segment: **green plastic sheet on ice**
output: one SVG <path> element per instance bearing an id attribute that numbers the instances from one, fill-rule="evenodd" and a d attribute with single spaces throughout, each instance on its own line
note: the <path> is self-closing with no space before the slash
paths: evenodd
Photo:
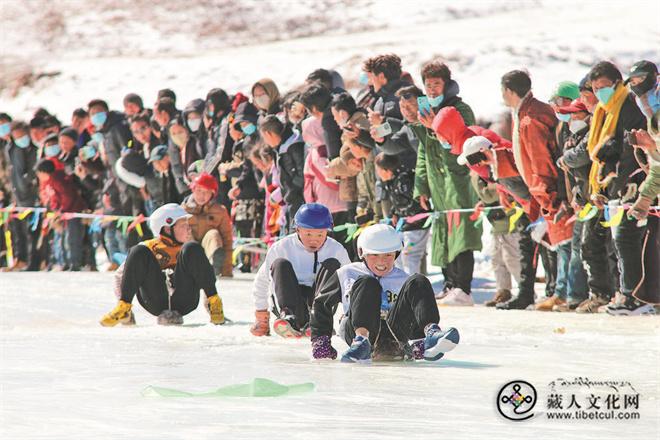
<path id="1" fill-rule="evenodd" d="M 142 396 L 147 397 L 182 398 L 191 397 L 277 397 L 287 395 L 297 395 L 312 392 L 316 386 L 312 382 L 289 385 L 283 385 L 268 379 L 260 378 L 256 378 L 248 383 L 225 386 L 212 391 L 204 392 L 191 392 L 169 388 L 154 386 L 148 386 L 141 392 Z"/>

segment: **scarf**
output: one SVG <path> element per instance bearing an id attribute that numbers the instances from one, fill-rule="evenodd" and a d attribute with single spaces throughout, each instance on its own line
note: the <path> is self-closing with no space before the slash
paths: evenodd
<path id="1" fill-rule="evenodd" d="M 620 82 L 615 90 L 615 93 L 607 104 L 599 103 L 594 112 L 588 137 L 587 149 L 593 162 L 590 172 L 589 177 L 591 192 L 595 194 L 600 192 L 604 188 L 611 179 L 609 179 L 604 182 L 599 182 L 599 171 L 603 164 L 595 157 L 602 145 L 615 134 L 621 108 L 628 95 L 628 89 Z"/>

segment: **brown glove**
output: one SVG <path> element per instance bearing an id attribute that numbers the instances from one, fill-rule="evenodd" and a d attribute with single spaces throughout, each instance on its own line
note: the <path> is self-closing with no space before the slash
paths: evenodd
<path id="1" fill-rule="evenodd" d="M 256 310 L 255 313 L 255 322 L 251 328 L 250 327 L 250 332 L 255 336 L 270 336 L 270 331 L 269 320 L 270 312 L 267 310 Z"/>

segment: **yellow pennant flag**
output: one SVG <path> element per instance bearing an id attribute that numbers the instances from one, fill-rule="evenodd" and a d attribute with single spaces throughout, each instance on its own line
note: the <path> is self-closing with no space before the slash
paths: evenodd
<path id="1" fill-rule="evenodd" d="M 524 213 L 523 209 L 517 206 L 511 209 L 515 209 L 515 213 L 510 217 L 509 218 L 509 232 L 513 232 L 519 219 L 521 218 Z"/>
<path id="2" fill-rule="evenodd" d="M 600 222 L 602 226 L 608 228 L 615 227 L 619 226 L 623 218 L 625 211 L 621 206 L 616 213 L 611 217 L 609 221 L 604 222 Z"/>

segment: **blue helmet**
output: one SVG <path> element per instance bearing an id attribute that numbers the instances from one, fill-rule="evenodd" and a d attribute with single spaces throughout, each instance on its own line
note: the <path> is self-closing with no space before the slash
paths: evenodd
<path id="1" fill-rule="evenodd" d="M 309 203 L 301 206 L 295 214 L 295 223 L 296 227 L 312 229 L 330 229 L 333 225 L 332 215 L 326 206 L 316 203 Z"/>

